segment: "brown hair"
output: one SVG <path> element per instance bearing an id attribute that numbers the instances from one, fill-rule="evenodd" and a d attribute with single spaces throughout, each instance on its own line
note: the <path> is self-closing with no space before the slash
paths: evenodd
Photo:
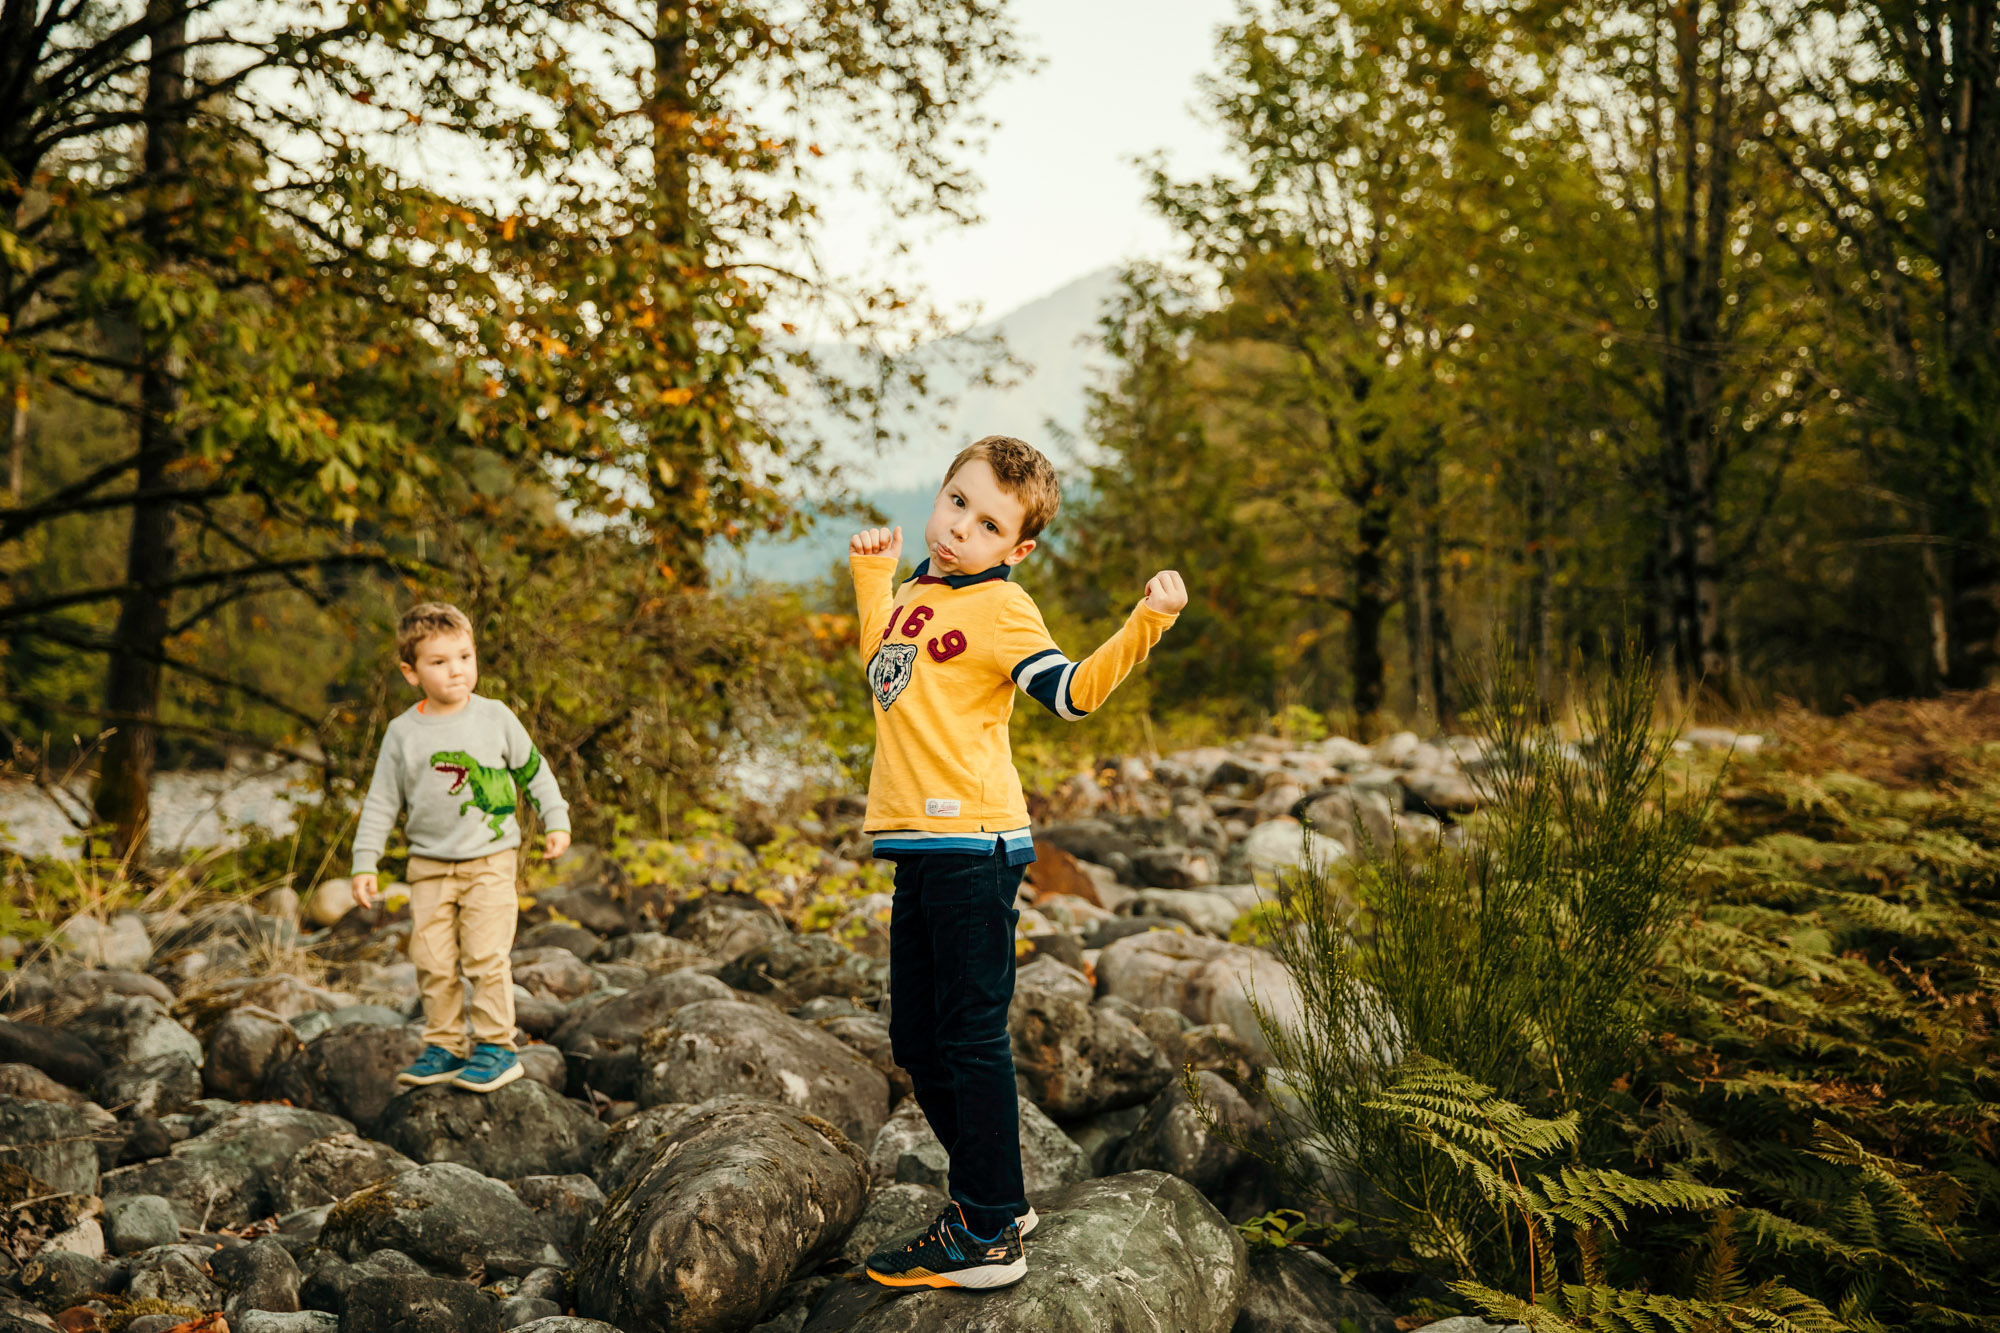
<path id="1" fill-rule="evenodd" d="M 1041 452 L 1020 439 L 992 434 L 962 449 L 949 466 L 945 479 L 946 484 L 967 462 L 984 459 L 992 469 L 1003 490 L 1022 502 L 1025 512 L 1019 542 L 1036 538 L 1057 515 L 1061 500 L 1059 483 L 1054 468 Z"/>
<path id="2" fill-rule="evenodd" d="M 404 613 L 397 626 L 397 646 L 399 658 L 405 664 L 414 665 L 418 649 L 425 640 L 436 635 L 463 634 L 469 638 L 473 637 L 473 627 L 468 617 L 454 605 L 433 602 L 416 605 Z"/>

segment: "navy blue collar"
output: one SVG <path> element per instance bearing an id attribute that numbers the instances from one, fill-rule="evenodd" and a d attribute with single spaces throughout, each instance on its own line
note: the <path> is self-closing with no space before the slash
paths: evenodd
<path id="1" fill-rule="evenodd" d="M 1006 580 L 1010 578 L 1012 566 L 1002 562 L 986 570 L 967 575 L 955 575 L 937 576 L 928 573 L 931 562 L 927 557 L 915 570 L 911 580 L 918 583 L 941 584 L 957 589 L 993 580 Z"/>

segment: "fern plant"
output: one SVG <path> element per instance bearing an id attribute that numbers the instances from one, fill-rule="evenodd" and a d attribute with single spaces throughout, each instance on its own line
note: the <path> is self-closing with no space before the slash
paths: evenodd
<path id="1" fill-rule="evenodd" d="M 1271 947 L 1291 969 L 1303 1001 L 1298 1022 L 1259 1017 L 1282 1071 L 1276 1103 L 1278 1158 L 1294 1189 L 1377 1237 L 1466 1276 L 1478 1271 L 1528 1275 L 1526 1252 L 1469 1181 L 1385 1114 L 1377 1099 L 1406 1055 L 1436 1059 L 1508 1098 L 1598 1133 L 1603 1117 L 1584 1121 L 1629 1064 L 1639 1034 L 1643 981 L 1670 922 L 1686 911 L 1688 877 L 1708 792 L 1671 789 L 1664 776 L 1669 743 L 1651 730 L 1654 692 L 1648 663 L 1634 650 L 1626 666 L 1583 696 L 1589 747 L 1572 746 L 1536 724 L 1539 704 L 1505 652 L 1474 705 L 1484 724 L 1487 760 L 1476 777 L 1490 805 L 1461 839 L 1414 850 L 1399 845 L 1334 867 L 1309 860 L 1287 894 L 1288 928 L 1274 933 Z"/>
<path id="2" fill-rule="evenodd" d="M 1731 1252 L 1720 1251 L 1697 1295 L 1681 1295 L 1614 1285 L 1607 1278 L 1607 1254 L 1636 1213 L 1680 1210 L 1717 1216 L 1719 1244 L 1727 1245 L 1729 1192 L 1686 1179 L 1638 1177 L 1611 1169 L 1580 1166 L 1569 1160 L 1578 1146 L 1578 1113 L 1539 1119 L 1454 1069 L 1419 1058 L 1369 1104 L 1464 1175 L 1511 1239 L 1517 1237 L 1529 1277 L 1526 1297 L 1466 1279 L 1453 1287 L 1496 1319 L 1554 1333 L 1595 1329 L 1618 1333 L 1652 1333 L 1664 1329 L 1703 1333 L 1731 1329 L 1779 1329 L 1829 1333 L 1845 1326 L 1817 1302 L 1779 1282 L 1743 1283 Z M 1560 1255 L 1567 1242 L 1579 1280 L 1565 1282 Z"/>
<path id="3" fill-rule="evenodd" d="M 2000 1318 L 2000 694 L 1874 705 L 1836 720 L 1780 710 L 1777 743 L 1752 759 L 1674 758 L 1650 727 L 1651 687 L 1626 674 L 1607 682 L 1590 704 L 1592 744 L 1573 751 L 1533 728 L 1531 704 L 1502 671 L 1483 706 L 1493 807 L 1467 824 L 1464 842 L 1304 868 L 1268 945 L 1290 966 L 1304 1002 L 1297 1020 L 1259 1019 L 1274 1052 L 1271 1153 L 1286 1175 L 1290 1202 L 1355 1226 L 1332 1247 L 1359 1271 L 1415 1265 L 1453 1279 L 1492 1316 L 1546 1328 L 1848 1327 L 1864 1333 L 1985 1326 Z M 1428 1058 L 1491 1093 L 1449 1092 L 1414 1074 Z M 1631 1180 L 1728 1192 L 1728 1205 L 1679 1193 L 1635 1194 Z"/>

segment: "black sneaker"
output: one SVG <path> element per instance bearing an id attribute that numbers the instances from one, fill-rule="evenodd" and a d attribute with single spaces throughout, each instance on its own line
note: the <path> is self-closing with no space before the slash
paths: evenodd
<path id="1" fill-rule="evenodd" d="M 989 1289 L 1011 1285 L 1026 1276 L 1027 1265 L 1018 1223 L 1009 1223 L 993 1238 L 979 1238 L 966 1228 L 962 1209 L 954 1202 L 919 1239 L 901 1248 L 876 1251 L 868 1260 L 867 1273 L 872 1280 L 890 1286 L 917 1286 Z"/>

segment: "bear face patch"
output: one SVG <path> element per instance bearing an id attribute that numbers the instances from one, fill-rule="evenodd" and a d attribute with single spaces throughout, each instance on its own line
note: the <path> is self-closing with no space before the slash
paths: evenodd
<path id="1" fill-rule="evenodd" d="M 869 663 L 867 677 L 871 690 L 880 706 L 886 710 L 891 706 L 910 683 L 919 647 L 913 642 L 884 643 Z"/>

